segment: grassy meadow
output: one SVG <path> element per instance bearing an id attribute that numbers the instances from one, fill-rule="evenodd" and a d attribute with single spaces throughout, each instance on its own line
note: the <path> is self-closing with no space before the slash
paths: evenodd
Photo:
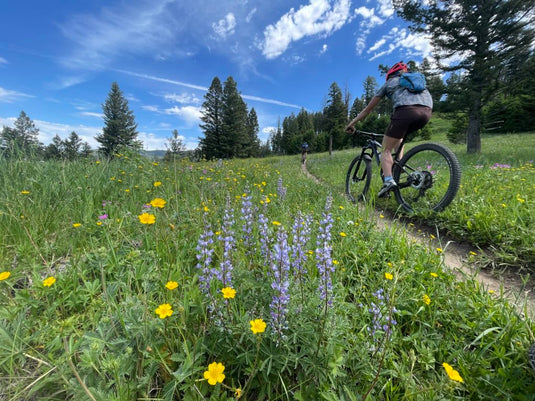
<path id="1" fill-rule="evenodd" d="M 534 323 L 510 306 L 501 294 L 490 292 L 469 276 L 460 281 L 443 264 L 443 250 L 413 242 L 400 227 L 378 231 L 371 205 L 359 209 L 343 196 L 345 171 L 356 151 L 309 155 L 308 169 L 322 181 L 318 184 L 302 171 L 299 156 L 217 162 L 164 164 L 124 155 L 111 162 L 94 160 L 68 163 L 50 162 L 0 161 L 0 370 L 0 400 L 345 400 L 535 400 L 535 376 L 527 361 L 527 350 L 534 341 Z M 535 135 L 484 138 L 482 155 L 464 156 L 462 147 L 453 147 L 463 164 L 463 185 L 454 203 L 443 213 L 425 218 L 480 246 L 492 244 L 503 263 L 533 262 L 533 209 L 535 185 L 533 159 Z"/>

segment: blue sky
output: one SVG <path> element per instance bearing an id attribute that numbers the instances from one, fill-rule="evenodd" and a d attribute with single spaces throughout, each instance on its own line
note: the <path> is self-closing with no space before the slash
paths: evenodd
<path id="1" fill-rule="evenodd" d="M 202 133 L 199 127 L 201 106 L 207 89 L 216 75 L 223 83 L 229 75 L 234 78 L 249 109 L 254 107 L 258 115 L 261 138 L 264 142 L 279 120 L 303 108 L 316 112 L 323 108 L 330 85 L 334 82 L 350 91 L 352 98 L 362 95 L 362 82 L 370 75 L 382 80 L 377 68 L 379 64 L 390 65 L 400 60 L 418 62 L 432 53 L 428 38 L 410 33 L 405 23 L 395 15 L 390 0 L 271 0 L 267 1 L 247 0 L 220 1 L 208 0 L 93 0 L 84 2 L 64 0 L 3 0 L 0 6 L 0 126 L 11 126 L 23 109 L 40 130 L 39 140 L 47 145 L 56 134 L 65 139 L 73 130 L 93 148 L 99 147 L 94 138 L 103 129 L 102 106 L 114 81 L 118 83 L 135 115 L 140 139 L 146 149 L 165 149 L 166 141 L 176 128 L 188 148 L 195 148 Z"/>

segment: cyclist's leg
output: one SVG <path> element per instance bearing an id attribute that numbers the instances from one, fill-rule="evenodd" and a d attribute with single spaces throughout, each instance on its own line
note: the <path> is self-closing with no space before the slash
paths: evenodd
<path id="1" fill-rule="evenodd" d="M 384 176 L 392 176 L 392 168 L 393 162 L 392 151 L 397 150 L 401 143 L 402 139 L 400 138 L 396 138 L 384 135 L 382 145 L 381 162 L 381 166 Z"/>

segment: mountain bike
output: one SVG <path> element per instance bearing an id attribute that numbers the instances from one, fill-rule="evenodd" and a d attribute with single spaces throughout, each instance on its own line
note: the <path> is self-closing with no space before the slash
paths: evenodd
<path id="1" fill-rule="evenodd" d="M 407 212 L 441 211 L 450 204 L 455 197 L 459 188 L 461 179 L 461 167 L 454 153 L 445 146 L 435 143 L 424 143 L 416 146 L 407 151 L 402 158 L 404 139 L 397 150 L 393 155 L 394 162 L 392 172 L 393 178 L 397 184 L 391 191 L 399 205 Z M 360 201 L 366 201 L 372 178 L 372 163 L 374 159 L 379 167 L 382 144 L 377 140 L 382 139 L 384 135 L 356 130 L 355 134 L 361 135 L 367 139 L 360 154 L 351 161 L 347 172 L 345 184 L 346 194 L 353 203 Z"/>

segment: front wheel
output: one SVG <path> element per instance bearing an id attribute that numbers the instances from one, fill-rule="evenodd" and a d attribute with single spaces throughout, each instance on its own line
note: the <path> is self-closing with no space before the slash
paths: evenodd
<path id="1" fill-rule="evenodd" d="M 352 161 L 347 172 L 345 186 L 346 190 L 346 194 L 349 200 L 354 203 L 358 201 L 366 200 L 366 196 L 371 183 L 371 159 L 366 155 L 360 155 L 355 158 Z"/>
<path id="2" fill-rule="evenodd" d="M 440 211 L 450 204 L 459 189 L 461 178 L 461 167 L 454 153 L 443 145 L 432 143 L 425 143 L 410 149 L 398 163 L 393 165 L 393 177 L 398 185 L 393 190 L 396 200 L 406 211 L 411 212 Z"/>

